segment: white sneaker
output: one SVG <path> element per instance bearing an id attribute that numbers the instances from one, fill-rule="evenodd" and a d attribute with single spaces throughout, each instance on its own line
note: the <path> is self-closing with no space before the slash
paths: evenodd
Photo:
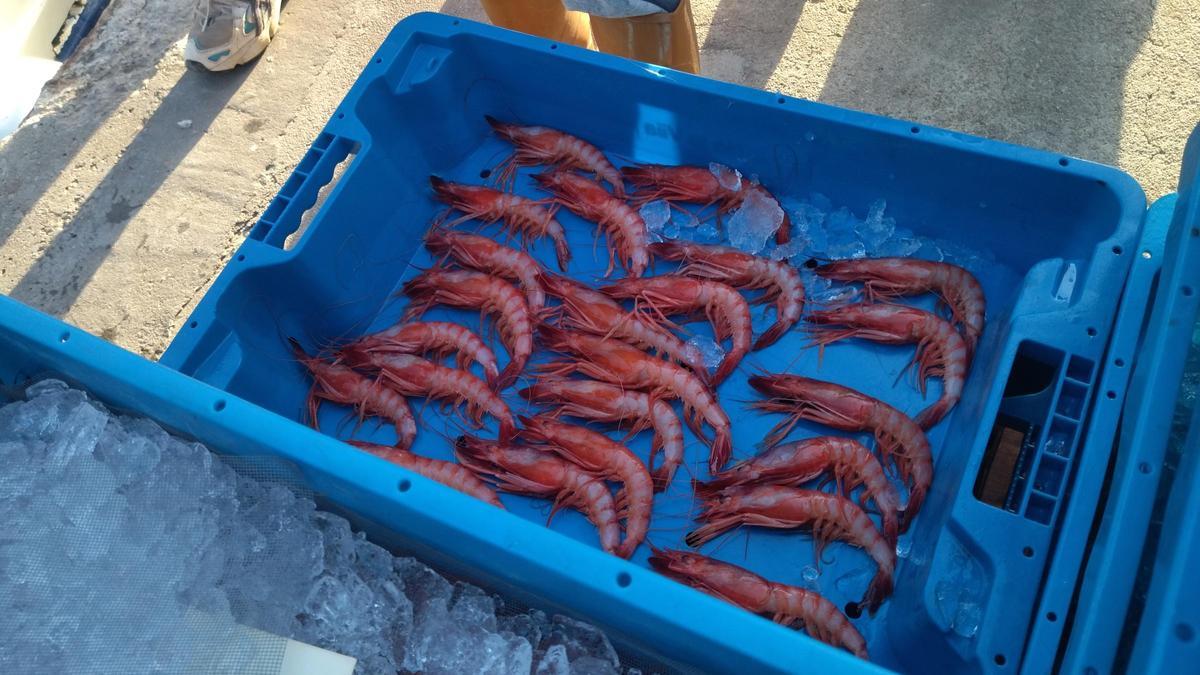
<path id="1" fill-rule="evenodd" d="M 215 71 L 229 70 L 254 59 L 264 51 L 279 27 L 281 0 L 199 0 L 195 13 L 193 27 L 185 47 L 185 58 L 189 65 Z"/>

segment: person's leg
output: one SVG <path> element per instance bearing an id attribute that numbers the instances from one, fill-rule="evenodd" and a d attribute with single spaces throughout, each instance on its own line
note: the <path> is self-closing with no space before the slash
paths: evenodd
<path id="1" fill-rule="evenodd" d="M 623 18 L 613 18 L 591 15 L 591 31 L 597 48 L 604 52 L 661 65 L 691 73 L 699 73 L 700 66 L 697 40 L 689 0 L 681 0 L 674 11 Z"/>
<path id="2" fill-rule="evenodd" d="M 566 10 L 560 0 L 481 0 L 482 5 L 490 21 L 497 26 L 547 38 L 561 43 L 594 49 L 588 15 L 578 12 Z"/>

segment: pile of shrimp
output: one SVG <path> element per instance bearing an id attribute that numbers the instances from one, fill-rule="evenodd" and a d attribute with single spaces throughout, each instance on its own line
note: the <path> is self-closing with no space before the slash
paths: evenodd
<path id="1" fill-rule="evenodd" d="M 322 401 L 353 407 L 360 423 L 373 416 L 395 430 L 392 445 L 347 440 L 355 447 L 503 509 L 502 492 L 549 500 L 551 517 L 565 505 L 591 521 L 603 551 L 629 559 L 647 544 L 650 565 L 663 574 L 867 659 L 866 641 L 841 610 L 816 592 L 766 579 L 746 569 L 696 553 L 650 546 L 655 499 L 686 471 L 693 475 L 691 500 L 697 525 L 682 540 L 695 548 L 741 526 L 808 530 L 819 562 L 823 547 L 836 541 L 865 550 L 878 568 L 858 605 L 873 615 L 894 589 L 897 535 L 910 527 L 933 481 L 933 457 L 925 431 L 942 420 L 959 399 L 983 325 L 984 301 L 979 285 L 967 271 L 949 264 L 903 259 L 862 259 L 824 264 L 815 273 L 838 282 L 862 284 L 866 301 L 805 312 L 804 283 L 792 265 L 727 247 L 678 241 L 651 243 L 636 206 L 652 198 L 714 206 L 718 215 L 737 208 L 751 190 L 772 196 L 756 181 L 732 186 L 706 167 L 647 165 L 616 168 L 595 145 L 556 129 L 506 123 L 487 117 L 491 130 L 515 149 L 494 173 L 494 185 L 468 185 L 430 176 L 432 197 L 449 208 L 432 224 L 423 242 L 432 263 L 404 283 L 399 293 L 409 302 L 399 322 L 381 331 L 307 351 L 290 337 L 291 351 L 312 378 L 305 414 L 315 429 Z M 942 379 L 941 397 L 914 419 L 878 400 L 835 383 L 760 368 L 748 383 L 764 396 L 742 408 L 785 415 L 763 438 L 763 453 L 731 465 L 733 425 L 717 390 L 752 354 L 777 342 L 802 320 L 813 345 L 822 349 L 848 338 L 915 345 L 916 382 L 923 393 L 930 377 Z M 557 213 L 562 208 L 594 224 L 607 241 L 609 263 L 603 279 L 590 284 L 567 275 L 574 256 Z M 456 431 L 443 435 L 456 462 L 424 457 L 411 450 L 421 429 L 409 401 L 436 402 L 457 415 Z M 711 373 L 697 349 L 683 340 L 684 323 L 707 321 L 716 339 L 731 346 Z M 502 349 L 461 323 L 424 319 L 438 305 L 479 313 Z M 847 432 L 872 432 L 874 451 L 854 439 L 832 435 L 789 441 L 791 428 L 802 419 Z M 548 195 L 536 200 L 511 193 L 518 168 L 544 166 L 532 179 Z M 948 316 L 894 303 L 894 298 L 934 292 L 951 311 Z M 685 427 L 708 448 L 706 467 L 685 465 Z M 773 303 L 776 322 L 756 337 L 750 316 L 753 303 Z M 557 272 L 543 266 L 527 248 L 541 238 L 552 244 Z M 629 439 L 645 432 L 653 437 L 646 462 L 629 448 Z M 467 221 L 496 226 L 503 240 L 457 227 Z M 908 486 L 904 504 L 889 471 Z M 786 219 L 777 240 L 788 241 Z M 619 265 L 624 277 L 608 279 Z"/>

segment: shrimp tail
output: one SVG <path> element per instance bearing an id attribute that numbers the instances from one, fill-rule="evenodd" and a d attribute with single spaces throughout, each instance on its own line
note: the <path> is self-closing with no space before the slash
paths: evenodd
<path id="1" fill-rule="evenodd" d="M 520 362 L 510 361 L 495 379 L 495 383 L 494 390 L 499 391 L 508 387 L 516 381 L 522 370 Z"/>
<path id="2" fill-rule="evenodd" d="M 789 326 L 786 322 L 776 321 L 773 325 L 756 340 L 752 347 L 755 352 L 771 345 L 778 341 L 788 330 Z"/>
<path id="3" fill-rule="evenodd" d="M 560 235 L 552 236 L 552 238 L 556 254 L 557 263 L 560 270 L 566 272 L 572 257 L 570 249 L 564 237 Z"/>
<path id="4" fill-rule="evenodd" d="M 914 486 L 911 490 L 907 503 L 901 512 L 899 527 L 901 532 L 906 532 L 917 514 L 920 510 L 926 495 L 925 489 L 919 486 Z"/>
<path id="5" fill-rule="evenodd" d="M 943 396 L 927 408 L 918 414 L 914 421 L 923 430 L 928 430 L 942 420 L 948 413 L 954 402 L 950 398 Z"/>
<path id="6" fill-rule="evenodd" d="M 685 535 L 685 543 L 690 547 L 695 548 L 700 546 L 741 524 L 741 517 L 736 514 L 729 514 L 709 521 Z"/>
<path id="7" fill-rule="evenodd" d="M 861 604 L 865 607 L 871 616 L 875 614 L 883 602 L 893 592 L 893 578 L 891 569 L 881 567 L 869 585 L 865 593 Z"/>
<path id="8" fill-rule="evenodd" d="M 730 354 L 726 354 L 715 372 L 708 378 L 701 377 L 702 380 L 706 379 L 708 384 L 714 388 L 726 379 L 734 371 L 738 364 L 736 359 Z"/>
<path id="9" fill-rule="evenodd" d="M 710 472 L 714 474 L 719 473 L 722 468 L 727 464 L 732 454 L 732 440 L 728 429 L 717 429 L 715 433 L 711 447 L 709 463 Z"/>
<path id="10" fill-rule="evenodd" d="M 782 245 L 786 244 L 790 241 L 791 227 L 790 217 L 785 209 L 783 212 L 783 219 L 775 234 L 775 243 L 778 245 Z"/>

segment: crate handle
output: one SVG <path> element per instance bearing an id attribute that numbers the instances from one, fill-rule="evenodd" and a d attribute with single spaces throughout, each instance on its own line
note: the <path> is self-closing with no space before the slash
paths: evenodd
<path id="1" fill-rule="evenodd" d="M 249 238 L 289 251 L 301 240 L 329 196 L 352 166 L 360 148 L 359 142 L 327 133 L 321 133 L 250 232 Z"/>

